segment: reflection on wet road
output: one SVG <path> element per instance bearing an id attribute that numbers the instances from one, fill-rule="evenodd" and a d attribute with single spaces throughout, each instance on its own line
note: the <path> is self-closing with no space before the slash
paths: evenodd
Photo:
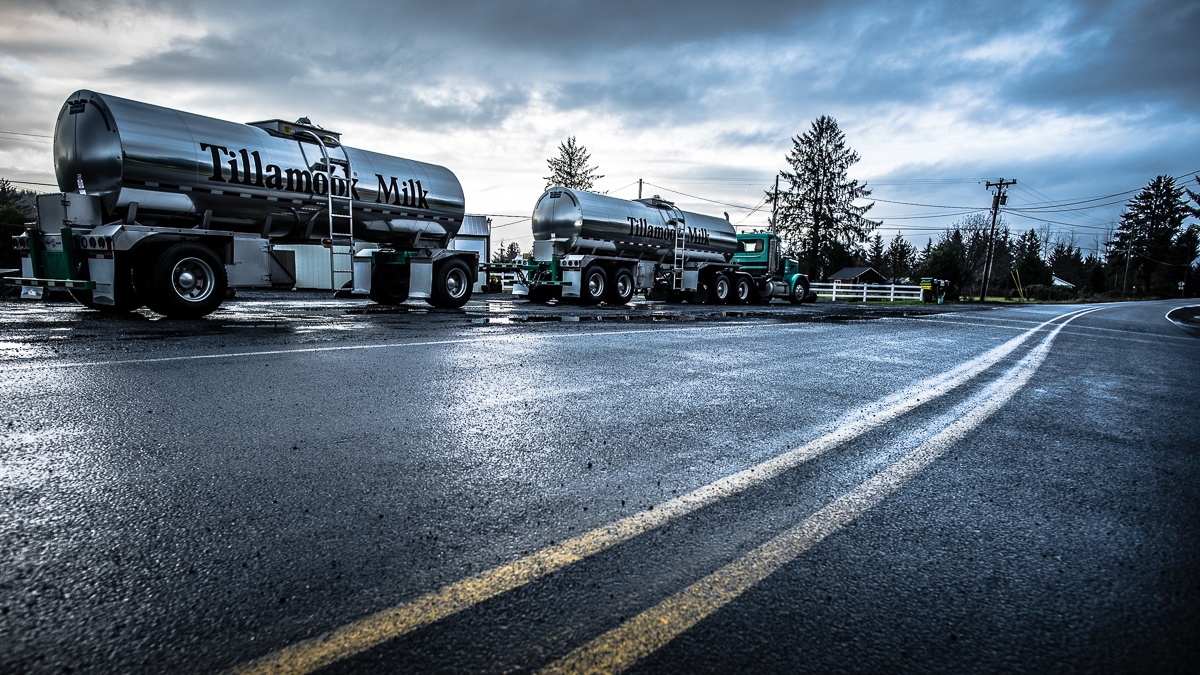
<path id="1" fill-rule="evenodd" d="M 0 460 L 0 645 L 2 670 L 38 672 L 394 672 L 584 672 L 874 671 L 1063 670 L 1186 670 L 1196 659 L 1199 554 L 1194 386 L 1200 367 L 1193 330 L 1166 320 L 1167 305 L 886 308 L 829 304 L 743 308 L 638 304 L 630 308 L 537 307 L 496 297 L 474 301 L 461 313 L 281 294 L 242 297 L 203 322 L 170 322 L 142 315 L 113 319 L 63 305 L 8 305 L 0 316 L 0 368 L 8 385 Z"/>

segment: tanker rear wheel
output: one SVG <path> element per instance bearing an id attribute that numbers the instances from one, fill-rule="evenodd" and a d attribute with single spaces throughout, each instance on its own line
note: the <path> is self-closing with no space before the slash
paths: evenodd
<path id="1" fill-rule="evenodd" d="M 726 304 L 730 299 L 732 292 L 732 287 L 729 277 L 723 273 L 718 273 L 714 278 L 710 292 L 710 302 L 713 304 Z"/>
<path id="2" fill-rule="evenodd" d="M 135 279 L 138 295 L 151 310 L 172 318 L 200 318 L 216 310 L 224 300 L 227 288 L 227 277 L 225 267 L 213 251 L 205 246 L 192 243 L 176 243 L 146 257 Z"/>
<path id="3" fill-rule="evenodd" d="M 473 288 L 468 265 L 459 258 L 450 258 L 442 261 L 434 266 L 433 275 L 433 282 L 430 296 L 427 302 L 434 307 L 443 308 L 460 308 L 471 298 Z"/>
<path id="4" fill-rule="evenodd" d="M 408 266 L 376 263 L 372 268 L 371 289 L 368 297 L 378 304 L 387 305 L 400 305 L 408 299 L 409 291 Z"/>
<path id="5" fill-rule="evenodd" d="M 608 286 L 608 277 L 604 269 L 598 265 L 591 265 L 584 272 L 582 276 L 582 286 L 579 297 L 582 304 L 589 305 L 595 305 L 604 300 Z"/>
<path id="6" fill-rule="evenodd" d="M 732 301 L 737 304 L 748 304 L 757 295 L 752 281 L 748 276 L 740 275 L 735 280 L 733 293 L 731 297 Z"/>
<path id="7" fill-rule="evenodd" d="M 634 294 L 634 278 L 632 272 L 627 268 L 619 268 L 615 273 L 613 282 L 609 288 L 607 297 L 604 299 L 611 305 L 623 305 L 628 303 L 632 298 Z"/>

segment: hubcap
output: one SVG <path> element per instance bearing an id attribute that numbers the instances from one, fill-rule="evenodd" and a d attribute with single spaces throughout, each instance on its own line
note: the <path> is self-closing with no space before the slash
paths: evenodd
<path id="1" fill-rule="evenodd" d="M 461 269 L 455 268 L 448 273 L 446 283 L 446 291 L 449 296 L 456 299 L 462 297 L 466 290 L 467 284 L 466 275 Z"/>
<path id="2" fill-rule="evenodd" d="M 597 298 L 601 297 L 604 291 L 604 281 L 601 275 L 596 273 L 589 276 L 588 283 L 588 287 L 589 293 L 593 298 Z"/>
<path id="3" fill-rule="evenodd" d="M 212 282 L 214 275 L 212 270 L 208 263 L 201 259 L 193 257 L 181 259 L 172 270 L 172 281 L 174 289 L 180 298 L 190 302 L 200 302 L 208 298 L 212 292 Z"/>
<path id="4" fill-rule="evenodd" d="M 716 292 L 718 299 L 725 299 L 728 294 L 728 281 L 722 279 L 717 282 Z"/>
<path id="5" fill-rule="evenodd" d="M 631 294 L 632 286 L 632 281 L 627 275 L 621 275 L 617 281 L 617 290 L 619 295 L 623 298 L 628 296 Z"/>

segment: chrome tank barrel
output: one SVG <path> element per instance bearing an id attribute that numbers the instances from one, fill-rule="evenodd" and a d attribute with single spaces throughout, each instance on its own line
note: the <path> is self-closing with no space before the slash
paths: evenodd
<path id="1" fill-rule="evenodd" d="M 579 190 L 556 187 L 547 191 L 539 199 L 532 214 L 532 227 L 535 240 L 568 240 L 567 249 L 573 252 L 628 256 L 646 259 L 663 259 L 675 249 L 677 222 L 684 228 L 684 239 L 688 260 L 729 260 L 737 249 L 736 230 L 727 220 L 680 210 L 660 199 L 626 200 Z"/>
<path id="2" fill-rule="evenodd" d="M 336 197 L 354 197 L 354 237 L 368 241 L 445 246 L 461 225 L 465 208 L 462 187 L 452 171 L 437 165 L 341 146 L 338 134 L 307 125 L 276 120 L 250 124 L 235 123 L 83 90 L 73 93 L 59 113 L 54 138 L 55 169 L 60 190 L 98 195 L 109 220 L 125 215 L 135 202 L 137 220 L 143 223 L 182 222 L 225 230 L 259 232 L 283 241 L 318 240 L 329 235 L 327 208 L 329 191 Z M 306 132 L 322 135 L 333 169 L 327 178 L 321 147 Z"/>

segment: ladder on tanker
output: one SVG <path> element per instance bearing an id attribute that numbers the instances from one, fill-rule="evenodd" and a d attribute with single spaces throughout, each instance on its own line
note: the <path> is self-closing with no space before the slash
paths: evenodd
<path id="1" fill-rule="evenodd" d="M 683 287 L 683 277 L 684 265 L 686 260 L 685 251 L 685 235 L 686 229 L 680 214 L 674 219 L 675 227 L 675 243 L 672 273 L 672 278 L 673 290 L 678 291 L 682 291 Z"/>
<path id="2" fill-rule="evenodd" d="M 342 160 L 335 160 L 330 155 L 326 143 L 316 134 L 305 131 L 308 135 L 315 139 L 322 152 L 324 174 L 325 172 L 329 235 L 327 240 L 330 258 L 330 274 L 331 288 L 336 294 L 340 289 L 337 280 L 338 274 L 347 274 L 353 282 L 353 261 L 355 250 L 353 231 L 353 174 L 347 150 L 341 142 L 337 142 L 337 146 L 342 152 Z M 345 194 L 335 194 L 333 187 L 333 166 L 336 162 L 345 170 L 346 179 L 343 183 Z M 337 250 L 342 247 L 348 250 Z"/>

